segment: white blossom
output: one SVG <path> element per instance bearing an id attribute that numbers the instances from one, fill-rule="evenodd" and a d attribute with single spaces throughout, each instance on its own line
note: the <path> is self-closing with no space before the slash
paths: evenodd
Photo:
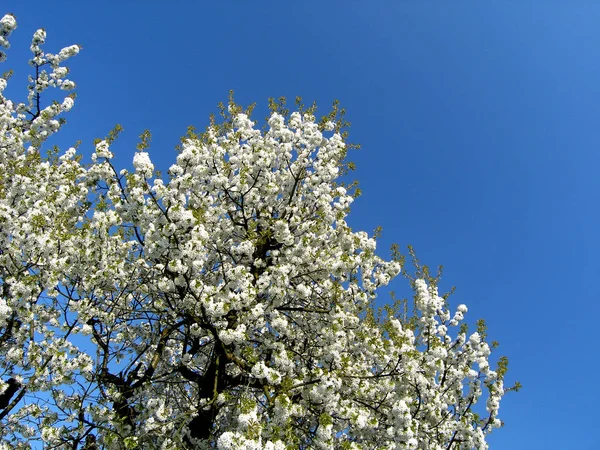
<path id="1" fill-rule="evenodd" d="M 143 176 L 147 178 L 151 177 L 154 170 L 154 165 L 153 165 L 147 152 L 137 152 L 134 156 L 133 161 L 133 165 L 137 172 Z"/>

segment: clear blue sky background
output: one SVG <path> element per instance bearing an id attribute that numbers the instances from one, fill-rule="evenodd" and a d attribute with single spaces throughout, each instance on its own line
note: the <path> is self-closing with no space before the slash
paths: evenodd
<path id="1" fill-rule="evenodd" d="M 349 222 L 357 229 L 371 230 L 382 225 L 381 253 L 386 256 L 390 243 L 413 244 L 424 263 L 446 266 L 442 287 L 458 286 L 452 302 L 468 304 L 470 321 L 483 317 L 488 320 L 490 338 L 501 341 L 500 353 L 510 356 L 509 381 L 520 380 L 525 386 L 520 393 L 507 395 L 500 409 L 507 426 L 490 437 L 492 449 L 600 449 L 598 433 L 598 322 L 600 315 L 598 288 L 600 238 L 598 232 L 600 182 L 597 174 L 600 161 L 600 4 L 595 2 L 425 1 L 239 2 L 146 1 L 82 2 L 3 1 L 3 12 L 15 12 L 19 23 L 6 66 L 16 69 L 10 92 L 23 85 L 31 33 L 39 27 L 46 27 L 50 52 L 76 42 L 85 48 L 70 64 L 80 94 L 61 138 L 65 146 L 81 138 L 83 152 L 89 155 L 93 137 L 103 137 L 116 122 L 126 129 L 115 148 L 120 165 L 129 167 L 137 136 L 147 127 L 153 132 L 152 157 L 163 170 L 175 160 L 174 147 L 190 123 L 202 129 L 219 101 L 226 101 L 229 88 L 243 105 L 256 101 L 263 112 L 269 96 L 299 96 L 319 102 L 324 112 L 334 99 L 340 99 L 352 123 L 351 140 L 364 148 L 352 154 L 364 195 L 356 202 Z M 407 292 L 401 279 L 393 289 Z"/>

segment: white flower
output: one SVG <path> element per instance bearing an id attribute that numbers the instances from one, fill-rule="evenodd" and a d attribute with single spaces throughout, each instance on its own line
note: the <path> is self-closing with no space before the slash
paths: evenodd
<path id="1" fill-rule="evenodd" d="M 481 337 L 479 333 L 478 332 L 474 332 L 469 338 L 469 342 L 473 345 L 478 345 L 481 341 Z"/>
<path id="2" fill-rule="evenodd" d="M 17 27 L 17 23 L 15 17 L 11 14 L 6 14 L 6 15 L 1 18 L 3 19 L 0 19 L 0 32 L 6 35 L 10 34 Z"/>
<path id="3" fill-rule="evenodd" d="M 62 90 L 73 90 L 76 86 L 76 85 L 73 81 L 69 80 L 63 80 L 60 86 Z"/>
<path id="4" fill-rule="evenodd" d="M 11 308 L 7 305 L 6 300 L 0 298 L 0 323 L 5 323 L 8 319 L 12 312 Z"/>
<path id="5" fill-rule="evenodd" d="M 80 46 L 76 45 L 73 45 L 62 49 L 58 54 L 59 62 L 61 62 L 69 58 L 78 54 L 80 50 Z"/>
<path id="6" fill-rule="evenodd" d="M 74 100 L 72 98 L 68 97 L 66 97 L 63 101 L 62 105 L 61 106 L 63 111 L 66 111 L 64 112 L 71 110 L 74 104 Z"/>
<path id="7" fill-rule="evenodd" d="M 32 45 L 37 45 L 42 44 L 44 43 L 46 38 L 46 34 L 45 30 L 41 29 L 39 29 L 34 33 L 32 41 Z"/>
<path id="8" fill-rule="evenodd" d="M 113 153 L 109 150 L 109 145 L 107 141 L 103 140 L 96 144 L 96 149 L 92 157 L 92 158 L 95 162 L 97 158 L 105 158 L 110 159 L 114 157 Z"/>
<path id="9" fill-rule="evenodd" d="M 154 165 L 153 165 L 147 152 L 143 151 L 141 152 L 137 152 L 134 156 L 133 161 L 133 165 L 138 173 L 146 178 L 150 178 L 154 170 Z"/>

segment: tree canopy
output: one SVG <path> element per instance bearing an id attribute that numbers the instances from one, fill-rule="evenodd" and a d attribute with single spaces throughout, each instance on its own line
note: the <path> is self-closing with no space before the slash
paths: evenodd
<path id="1" fill-rule="evenodd" d="M 314 105 L 289 112 L 283 101 L 270 101 L 270 115 L 262 128 L 251 119 L 251 111 L 230 100 L 202 134 L 189 129 L 165 177 L 156 171 L 148 150 L 149 132 L 142 135 L 130 170 L 116 168 L 111 149 L 120 127 L 96 142 L 89 162 L 75 149 L 48 148 L 47 139 L 59 130 L 76 97 L 70 93 L 60 101 L 45 101 L 49 89 L 71 92 L 75 86 L 64 63 L 80 51 L 75 45 L 54 54 L 43 51 L 47 33 L 39 29 L 33 36 L 27 101 L 14 103 L 3 95 L 10 73 L 0 78 L 0 421 L 1 448 L 110 449 L 440 449 L 486 449 L 486 436 L 501 424 L 498 412 L 508 360 L 500 358 L 495 370 L 489 365 L 493 344 L 487 343 L 483 321 L 470 333 L 465 324 L 466 305 L 450 306 L 448 296 L 438 294 L 437 279 L 413 257 L 414 269 L 409 270 L 396 247 L 388 261 L 376 254 L 377 237 L 351 229 L 346 220 L 358 189 L 342 180 L 353 166 L 347 160 L 348 145 L 343 110 L 334 104 L 331 112 L 317 119 Z M 378 311 L 374 304 L 378 290 L 403 272 L 414 290 L 414 299 L 393 302 Z M 6 48 L 17 21 L 9 14 L 0 19 L 0 46 Z"/>

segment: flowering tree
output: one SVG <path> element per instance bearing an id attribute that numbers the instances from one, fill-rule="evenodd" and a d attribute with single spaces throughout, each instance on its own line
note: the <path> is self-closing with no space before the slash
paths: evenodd
<path id="1" fill-rule="evenodd" d="M 282 103 L 272 102 L 266 128 L 258 129 L 246 111 L 231 100 L 220 124 L 213 120 L 204 134 L 188 133 L 166 178 L 157 175 L 147 149 L 150 134 L 143 134 L 130 171 L 115 168 L 110 148 L 119 128 L 97 143 L 89 165 L 71 148 L 64 153 L 54 149 L 44 156 L 45 141 L 64 123 L 60 115 L 73 107 L 73 95 L 44 107 L 43 97 L 50 88 L 74 89 L 63 63 L 80 50 L 74 45 L 52 55 L 41 50 L 47 34 L 40 29 L 33 36 L 28 99 L 16 104 L 3 96 L 9 73 L 0 79 L 0 393 L 0 448 L 36 448 L 89 449 L 215 448 L 222 449 L 485 449 L 487 434 L 502 424 L 497 416 L 507 362 L 503 357 L 492 371 L 483 322 L 470 336 L 464 324 L 464 304 L 451 311 L 446 296 L 438 295 L 436 278 L 417 263 L 414 275 L 407 275 L 414 289 L 414 313 L 407 314 L 407 302 L 398 302 L 377 313 L 373 306 L 377 290 L 401 273 L 403 260 L 395 249 L 389 262 L 376 255 L 376 239 L 350 228 L 345 221 L 357 189 L 339 180 L 348 171 L 343 114 L 335 104 L 331 113 L 317 121 L 314 107 L 288 113 Z M 0 21 L 0 46 L 8 48 L 8 36 L 16 27 L 15 17 L 6 14 Z"/>

